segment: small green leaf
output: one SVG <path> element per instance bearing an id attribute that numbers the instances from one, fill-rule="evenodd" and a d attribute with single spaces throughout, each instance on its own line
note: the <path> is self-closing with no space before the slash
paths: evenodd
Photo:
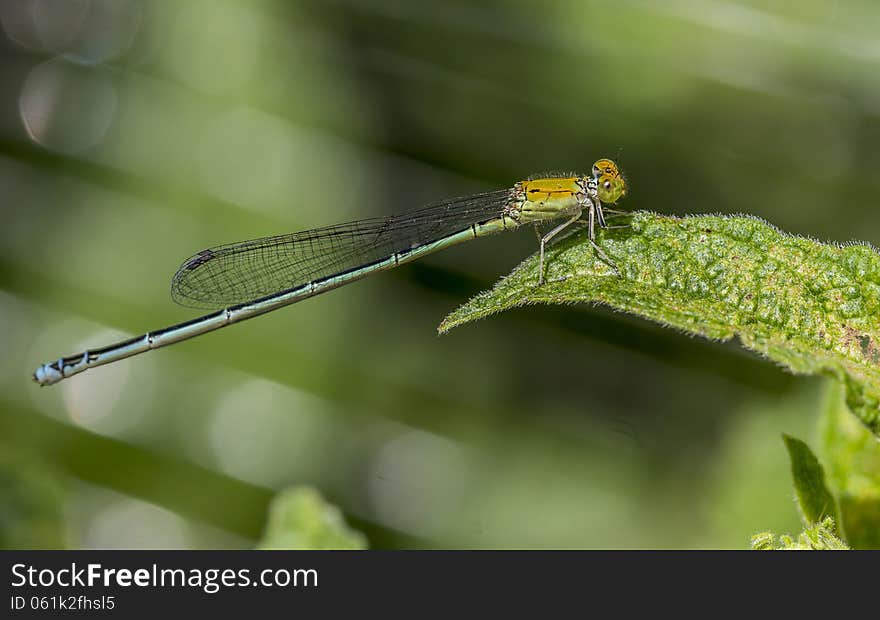
<path id="1" fill-rule="evenodd" d="M 693 334 L 726 341 L 737 335 L 745 346 L 799 373 L 832 375 L 846 383 L 848 405 L 869 429 L 880 435 L 880 256 L 870 246 L 857 244 L 841 246 L 789 235 L 752 216 L 666 216 L 638 211 L 631 216 L 630 226 L 602 231 L 598 241 L 619 268 L 620 276 L 598 257 L 582 234 L 574 234 L 548 250 L 544 285 L 538 286 L 538 258 L 532 255 L 488 292 L 482 293 L 448 316 L 439 327 L 440 332 L 503 310 L 531 304 L 602 303 Z"/>
<path id="2" fill-rule="evenodd" d="M 828 475 L 828 481 L 839 501 L 840 519 L 841 528 L 850 544 L 857 549 L 880 549 L 880 442 L 848 413 L 843 387 L 833 381 L 828 390 L 820 427 L 821 451 Z"/>
<path id="3" fill-rule="evenodd" d="M 751 540 L 751 546 L 753 550 L 849 550 L 848 546 L 837 536 L 835 522 L 830 516 L 821 522 L 806 527 L 796 540 L 788 535 L 780 535 L 778 544 L 773 533 L 765 532 L 754 535 Z"/>
<path id="4" fill-rule="evenodd" d="M 807 526 L 824 521 L 828 516 L 836 520 L 836 506 L 834 498 L 826 486 L 823 468 L 816 457 L 805 442 L 783 433 L 783 439 L 789 454 L 793 479 L 799 506 L 804 521 Z"/>
<path id="5" fill-rule="evenodd" d="M 775 535 L 770 532 L 762 532 L 752 536 L 751 541 L 751 548 L 754 550 L 776 550 Z"/>
<path id="6" fill-rule="evenodd" d="M 258 549 L 316 550 L 321 549 L 365 549 L 367 545 L 364 535 L 350 528 L 338 508 L 326 502 L 317 491 L 309 487 L 296 487 L 279 493 L 270 505 L 268 522 L 261 541 L 257 545 Z"/>

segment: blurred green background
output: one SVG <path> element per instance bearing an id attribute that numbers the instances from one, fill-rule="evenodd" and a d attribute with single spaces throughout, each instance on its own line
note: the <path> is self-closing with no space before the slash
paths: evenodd
<path id="1" fill-rule="evenodd" d="M 791 232 L 824 239 L 878 241 L 880 138 L 880 8 L 875 1 L 762 2 L 739 0 L 484 2 L 377 0 L 252 1 L 4 0 L 0 9 L 0 533 L 5 547 L 252 547 L 261 534 L 271 496 L 290 485 L 311 485 L 338 507 L 374 548 L 465 547 L 745 547 L 756 530 L 800 530 L 781 432 L 812 440 L 821 387 L 816 380 L 794 377 L 731 344 L 707 343 L 593 306 L 520 309 L 438 337 L 435 330 L 443 316 L 536 250 L 531 230 L 470 243 L 247 323 L 40 389 L 28 379 L 38 363 L 196 316 L 169 301 L 169 280 L 182 259 L 207 246 L 407 210 L 426 202 L 507 185 L 536 171 L 588 169 L 599 156 L 617 158 L 632 188 L 621 207 L 671 212 L 754 213 Z"/>

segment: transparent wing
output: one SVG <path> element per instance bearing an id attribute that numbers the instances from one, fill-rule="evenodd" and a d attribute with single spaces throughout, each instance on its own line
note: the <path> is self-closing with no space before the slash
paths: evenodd
<path id="1" fill-rule="evenodd" d="M 382 218 L 374 218 L 294 233 L 217 246 L 202 251 L 187 259 L 177 271 L 172 280 L 172 297 L 178 304 L 200 308 L 220 308 L 240 304 L 301 286 L 310 282 L 329 278 L 387 258 L 397 253 L 424 245 L 464 230 L 473 224 L 498 217 L 509 199 L 510 190 L 500 190 L 451 200 L 405 213 Z"/>

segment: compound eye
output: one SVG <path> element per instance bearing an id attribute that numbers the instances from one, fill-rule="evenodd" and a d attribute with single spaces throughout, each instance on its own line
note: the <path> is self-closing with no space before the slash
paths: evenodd
<path id="1" fill-rule="evenodd" d="M 610 190 L 611 189 L 611 185 L 610 181 L 606 180 L 603 184 L 603 186 L 606 190 Z"/>

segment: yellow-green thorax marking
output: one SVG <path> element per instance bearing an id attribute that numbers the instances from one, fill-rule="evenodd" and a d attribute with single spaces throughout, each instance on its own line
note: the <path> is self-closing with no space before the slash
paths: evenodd
<path id="1" fill-rule="evenodd" d="M 511 199 L 503 215 L 515 221 L 517 225 L 539 223 L 564 218 L 568 218 L 543 236 L 538 233 L 540 244 L 539 285 L 543 283 L 544 269 L 544 254 L 546 244 L 561 231 L 578 221 L 586 211 L 590 242 L 601 259 L 617 270 L 616 266 L 595 242 L 595 223 L 604 229 L 606 225 L 602 207 L 604 203 L 614 203 L 626 194 L 626 183 L 617 165 L 611 159 L 600 159 L 593 166 L 591 176 L 546 177 L 528 180 L 515 184 Z"/>

